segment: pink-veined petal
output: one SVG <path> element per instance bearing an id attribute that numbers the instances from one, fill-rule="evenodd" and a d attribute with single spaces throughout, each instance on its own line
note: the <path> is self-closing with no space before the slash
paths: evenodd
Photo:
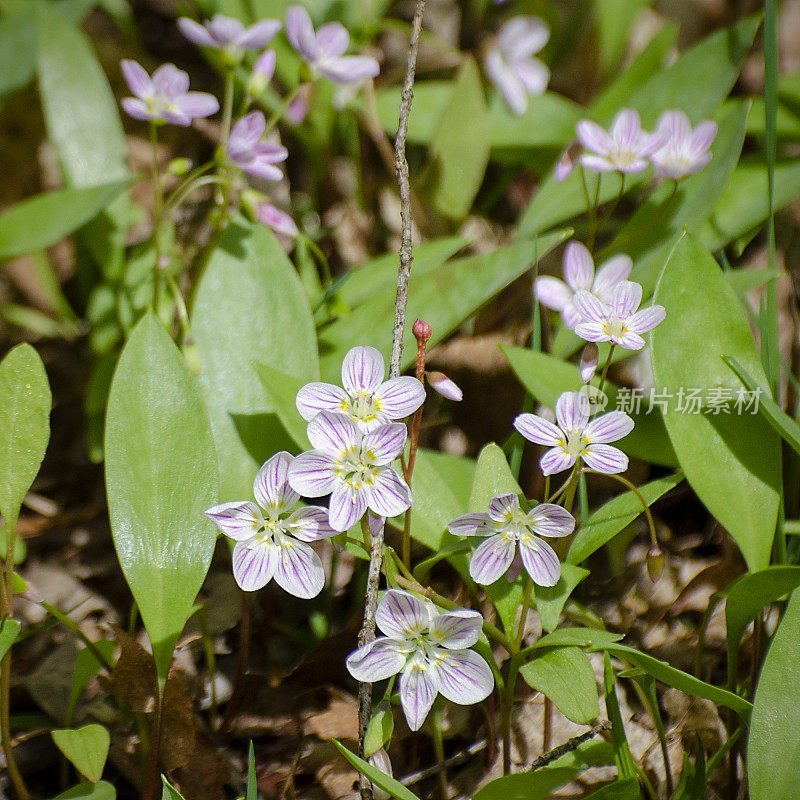
<path id="1" fill-rule="evenodd" d="M 402 670 L 407 660 L 407 655 L 398 648 L 398 644 L 390 638 L 380 637 L 368 643 L 348 655 L 346 662 L 347 669 L 355 680 L 372 683 L 389 678 Z"/>
<path id="2" fill-rule="evenodd" d="M 245 591 L 255 591 L 264 587 L 273 577 L 279 561 L 278 547 L 270 540 L 265 543 L 252 540 L 238 542 L 234 548 L 232 558 L 233 574 L 238 585 Z"/>
<path id="3" fill-rule="evenodd" d="M 190 118 L 202 118 L 211 116 L 219 110 L 219 103 L 216 97 L 208 93 L 191 91 L 182 96 L 175 99 L 175 106 L 178 111 Z"/>
<path id="4" fill-rule="evenodd" d="M 275 51 L 271 49 L 263 52 L 257 59 L 253 68 L 253 75 L 262 75 L 268 84 L 274 76 L 277 56 Z"/>
<path id="5" fill-rule="evenodd" d="M 584 245 L 576 241 L 570 241 L 565 248 L 563 260 L 563 272 L 566 283 L 574 292 L 590 289 L 594 278 L 594 264 L 591 254 Z"/>
<path id="6" fill-rule="evenodd" d="M 365 486 L 365 490 L 368 506 L 372 511 L 380 516 L 389 517 L 397 516 L 405 511 L 411 506 L 412 498 L 411 490 L 401 476 L 393 469 L 389 467 L 381 467 L 370 485 Z"/>
<path id="7" fill-rule="evenodd" d="M 575 519 L 567 510 L 558 505 L 547 503 L 540 503 L 528 512 L 526 516 L 528 524 L 537 534 L 550 537 L 562 537 L 571 534 L 575 527 Z"/>
<path id="8" fill-rule="evenodd" d="M 291 237 L 297 236 L 299 232 L 297 226 L 291 217 L 287 213 L 268 203 L 264 202 L 258 204 L 256 215 L 259 221 L 274 231 L 281 234 Z"/>
<path id="9" fill-rule="evenodd" d="M 490 695 L 494 687 L 494 680 L 492 672 L 486 661 L 477 653 L 471 650 L 447 651 L 436 651 L 436 656 L 432 663 L 438 677 L 439 691 L 444 697 L 452 702 L 463 705 L 469 705 L 480 702 Z"/>
<path id="10" fill-rule="evenodd" d="M 407 591 L 396 589 L 389 589 L 382 596 L 376 610 L 375 621 L 381 631 L 391 638 L 401 640 L 419 634 L 429 627 L 433 608 L 431 604 L 424 601 Z"/>
<path id="11" fill-rule="evenodd" d="M 656 128 L 656 133 L 660 138 L 662 147 L 666 146 L 680 148 L 688 144 L 691 137 L 691 125 L 688 116 L 681 110 L 665 110 L 660 116 Z"/>
<path id="12" fill-rule="evenodd" d="M 302 453 L 296 457 L 290 466 L 288 479 L 291 487 L 302 496 L 309 497 L 320 497 L 331 493 L 336 485 L 336 469 L 334 460 L 329 454 L 318 450 L 310 450 Z"/>
<path id="13" fill-rule="evenodd" d="M 601 323 L 607 320 L 609 311 L 608 306 L 590 292 L 582 290 L 576 293 L 573 299 L 573 304 L 580 317 L 582 322 L 590 322 Z"/>
<path id="14" fill-rule="evenodd" d="M 361 451 L 364 457 L 369 463 L 382 466 L 390 463 L 402 452 L 407 436 L 407 427 L 401 423 L 384 423 L 365 435 L 362 440 Z"/>
<path id="15" fill-rule="evenodd" d="M 279 557 L 274 574 L 275 581 L 286 591 L 294 596 L 305 599 L 309 599 L 318 595 L 324 585 L 324 571 L 320 558 L 308 544 L 285 537 L 279 549 Z"/>
<path id="16" fill-rule="evenodd" d="M 307 427 L 307 435 L 310 442 L 315 449 L 340 457 L 360 444 L 361 437 L 356 423 L 345 414 L 332 411 L 321 411 L 310 421 Z"/>
<path id="17" fill-rule="evenodd" d="M 562 310 L 561 315 L 565 326 L 571 330 L 573 330 L 583 319 L 575 307 L 573 302 L 571 300 Z"/>
<path id="18" fill-rule="evenodd" d="M 401 376 L 389 380 L 381 384 L 375 392 L 375 398 L 378 402 L 378 409 L 390 419 L 402 419 L 412 414 L 421 406 L 425 399 L 425 392 L 423 384 L 417 378 L 409 376 Z"/>
<path id="19" fill-rule="evenodd" d="M 413 657 L 402 672 L 399 684 L 399 690 L 401 705 L 408 724 L 412 731 L 419 730 L 428 714 L 436 697 L 438 690 L 438 681 L 435 672 L 428 667 L 421 658 Z"/>
<path id="20" fill-rule="evenodd" d="M 536 96 L 545 92 L 550 78 L 550 70 L 544 63 L 535 58 L 519 58 L 510 62 L 509 66 L 523 86 L 528 95 Z"/>
<path id="21" fill-rule="evenodd" d="M 611 137 L 616 146 L 629 150 L 634 150 L 641 135 L 641 121 L 638 112 L 632 109 L 622 109 L 615 117 L 611 129 Z"/>
<path id="22" fill-rule="evenodd" d="M 582 430 L 588 421 L 590 410 L 588 398 L 583 392 L 563 392 L 557 400 L 555 412 L 558 425 L 564 431 Z"/>
<path id="23" fill-rule="evenodd" d="M 385 372 L 384 360 L 381 354 L 376 348 L 368 346 L 357 346 L 348 351 L 343 360 L 342 367 L 342 380 L 345 390 L 352 396 L 361 393 L 374 393 L 382 384 Z"/>
<path id="24" fill-rule="evenodd" d="M 584 430 L 584 435 L 590 443 L 609 443 L 620 439 L 628 435 L 634 429 L 634 422 L 632 418 L 623 412 L 614 410 L 598 416 L 589 423 Z"/>
<path id="25" fill-rule="evenodd" d="M 264 114 L 259 111 L 253 111 L 240 118 L 233 124 L 228 141 L 228 148 L 229 152 L 238 152 L 239 148 L 252 148 L 263 134 L 266 127 L 266 120 Z"/>
<path id="26" fill-rule="evenodd" d="M 152 78 L 152 83 L 153 91 L 156 95 L 160 95 L 170 99 L 174 99 L 186 93 L 189 87 L 189 75 L 185 71 L 181 70 L 171 63 L 167 63 L 157 68 L 154 72 Z"/>
<path id="27" fill-rule="evenodd" d="M 564 436 L 562 431 L 551 422 L 537 415 L 527 413 L 523 413 L 516 417 L 513 424 L 516 430 L 527 440 L 542 445 L 556 445 L 563 440 Z"/>
<path id="28" fill-rule="evenodd" d="M 338 58 L 343 55 L 348 48 L 350 39 L 349 34 L 344 26 L 338 22 L 331 22 L 320 27 L 316 34 L 316 40 L 317 58 L 322 59 Z"/>
<path id="29" fill-rule="evenodd" d="M 283 173 L 281 169 L 272 164 L 257 160 L 250 161 L 249 163 L 238 163 L 232 159 L 243 171 L 256 177 L 266 180 L 277 181 L 283 179 Z"/>
<path id="30" fill-rule="evenodd" d="M 715 122 L 711 120 L 705 120 L 697 125 L 691 136 L 690 149 L 692 153 L 697 154 L 704 152 L 710 147 L 717 134 L 717 126 Z"/>
<path id="31" fill-rule="evenodd" d="M 545 22 L 540 17 L 520 15 L 513 17 L 503 24 L 498 33 L 497 44 L 507 58 L 520 58 L 527 57 L 541 50 L 549 39 L 550 31 Z"/>
<path id="32" fill-rule="evenodd" d="M 475 512 L 459 516 L 453 520 L 448 525 L 448 530 L 451 534 L 459 536 L 487 536 L 495 532 L 488 514 L 484 513 Z"/>
<path id="33" fill-rule="evenodd" d="M 429 632 L 430 637 L 436 645 L 449 649 L 464 649 L 472 646 L 478 641 L 482 629 L 483 617 L 479 612 L 469 609 L 455 609 L 438 615 L 431 621 Z"/>
<path id="34" fill-rule="evenodd" d="M 252 538 L 261 524 L 261 515 L 257 506 L 251 502 L 227 502 L 215 506 L 203 512 L 217 527 L 223 534 L 237 541 L 242 541 Z"/>
<path id="35" fill-rule="evenodd" d="M 628 255 L 620 254 L 609 259 L 600 267 L 596 275 L 591 288 L 592 293 L 604 302 L 610 302 L 614 289 L 621 281 L 626 280 L 632 268 L 632 260 Z"/>
<path id="36" fill-rule="evenodd" d="M 549 276 L 537 277 L 535 284 L 535 294 L 538 301 L 543 305 L 560 312 L 567 304 L 571 303 L 573 294 L 572 290 L 562 280 Z"/>
<path id="37" fill-rule="evenodd" d="M 141 99 L 145 98 L 152 92 L 152 83 L 149 75 L 135 60 L 125 59 L 120 62 L 122 74 L 131 92 L 137 97 Z"/>
<path id="38" fill-rule="evenodd" d="M 651 330 L 659 324 L 665 319 L 666 313 L 665 308 L 660 305 L 654 305 L 641 310 L 632 315 L 627 321 L 626 328 L 634 333 L 641 334 Z"/>
<path id="39" fill-rule="evenodd" d="M 591 469 L 607 474 L 615 474 L 623 472 L 628 468 L 628 458 L 624 453 L 614 446 L 606 444 L 590 444 L 581 457 L 584 463 Z"/>
<path id="40" fill-rule="evenodd" d="M 282 28 L 282 24 L 279 20 L 271 19 L 265 19 L 257 22 L 245 29 L 235 42 L 236 45 L 246 50 L 253 49 L 259 50 L 264 48 Z"/>
<path id="41" fill-rule="evenodd" d="M 240 20 L 217 13 L 211 20 L 205 23 L 206 28 L 216 43 L 218 47 L 224 47 L 233 44 L 242 34 L 244 30 L 244 25 Z"/>
<path id="42" fill-rule="evenodd" d="M 286 521 L 286 525 L 290 533 L 299 540 L 308 542 L 321 540 L 335 536 L 339 533 L 330 526 L 328 516 L 328 509 L 320 506 L 304 506 L 294 511 Z"/>
<path id="43" fill-rule="evenodd" d="M 331 384 L 319 382 L 314 382 L 304 385 L 298 392 L 296 398 L 296 407 L 302 418 L 307 421 L 311 420 L 322 411 L 343 411 L 347 408 L 348 396 L 342 388 Z"/>
<path id="44" fill-rule="evenodd" d="M 435 391 L 447 399 L 457 402 L 463 400 L 463 392 L 453 381 L 441 372 L 426 370 L 425 376 L 428 383 Z"/>
<path id="45" fill-rule="evenodd" d="M 217 48 L 218 44 L 203 25 L 187 17 L 180 17 L 177 22 L 177 27 L 185 38 L 195 44 L 201 46 Z"/>
<path id="46" fill-rule="evenodd" d="M 357 524 L 367 509 L 367 497 L 364 488 L 356 488 L 338 482 L 334 487 L 329 502 L 329 524 L 335 530 L 341 532 L 345 531 Z"/>
<path id="47" fill-rule="evenodd" d="M 626 280 L 619 283 L 614 290 L 611 303 L 613 313 L 620 318 L 625 319 L 633 315 L 641 302 L 642 294 L 642 286 L 638 283 Z"/>
<path id="48" fill-rule="evenodd" d="M 290 42 L 297 52 L 307 61 L 313 61 L 316 57 L 316 39 L 311 18 L 303 6 L 295 5 L 288 8 L 286 12 L 286 33 Z"/>
<path id="49" fill-rule="evenodd" d="M 618 345 L 626 349 L 635 350 L 640 350 L 646 345 L 645 340 L 638 334 L 628 331 L 627 331 L 618 336 L 609 337 L 609 340 L 613 341 Z"/>
<path id="50" fill-rule="evenodd" d="M 576 125 L 576 134 L 578 139 L 583 146 L 589 150 L 597 154 L 607 154 L 611 146 L 611 141 L 607 132 L 595 122 L 586 119 L 579 121 Z"/>
<path id="51" fill-rule="evenodd" d="M 546 587 L 554 586 L 558 582 L 561 572 L 561 565 L 555 552 L 549 544 L 536 537 L 523 537 L 519 543 L 521 557 L 525 569 L 535 584 Z"/>
<path id="52" fill-rule="evenodd" d="M 469 570 L 471 577 L 478 583 L 484 585 L 490 585 L 500 578 L 507 571 L 514 557 L 516 546 L 515 539 L 500 534 L 491 537 L 482 542 L 475 550 L 470 561 Z"/>
<path id="53" fill-rule="evenodd" d="M 285 451 L 280 451 L 267 460 L 259 470 L 254 481 L 253 490 L 256 500 L 262 508 L 279 511 L 289 509 L 299 500 L 299 496 L 288 484 L 289 469 L 295 457 Z"/>
<path id="54" fill-rule="evenodd" d="M 146 103 L 139 98 L 125 97 L 120 101 L 123 109 L 128 115 L 135 119 L 142 120 L 150 120 L 157 119 L 160 117 L 150 112 Z"/>
<path id="55" fill-rule="evenodd" d="M 591 342 L 600 342 L 609 341 L 611 337 L 606 333 L 605 326 L 599 322 L 580 322 L 573 327 L 575 334 L 586 341 Z"/>
<path id="56" fill-rule="evenodd" d="M 599 352 L 595 343 L 590 342 L 583 349 L 579 364 L 579 371 L 580 377 L 583 383 L 589 383 L 595 373 L 598 363 Z"/>
<path id="57" fill-rule="evenodd" d="M 498 49 L 494 48 L 488 52 L 484 64 L 487 74 L 492 82 L 501 93 L 504 100 L 512 112 L 518 116 L 524 114 L 528 106 L 528 95 L 524 85 L 516 73 L 505 60 L 502 54 Z"/>
<path id="58" fill-rule="evenodd" d="M 354 56 L 343 56 L 318 63 L 317 68 L 324 77 L 335 83 L 344 85 L 356 83 L 367 78 L 376 77 L 380 71 L 380 66 L 377 60 L 369 56 Z"/>
<path id="59" fill-rule="evenodd" d="M 588 154 L 582 154 L 579 159 L 580 163 L 585 169 L 601 173 L 606 172 L 615 171 L 617 167 L 607 156 Z"/>
<path id="60" fill-rule="evenodd" d="M 506 493 L 495 497 L 490 501 L 488 509 L 489 517 L 496 522 L 502 522 L 507 521 L 509 517 L 519 510 L 519 501 L 517 495 L 512 493 Z"/>
<path id="61" fill-rule="evenodd" d="M 576 456 L 567 453 L 559 447 L 554 447 L 549 449 L 541 456 L 539 464 L 543 474 L 545 476 L 561 472 L 572 467 L 576 460 Z"/>

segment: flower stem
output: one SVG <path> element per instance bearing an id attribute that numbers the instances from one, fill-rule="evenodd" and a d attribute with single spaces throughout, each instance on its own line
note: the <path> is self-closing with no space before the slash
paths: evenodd
<path id="1" fill-rule="evenodd" d="M 658 544 L 655 527 L 652 515 L 649 507 L 643 496 L 637 487 L 627 479 L 618 474 L 601 473 L 590 469 L 585 469 L 584 474 L 594 474 L 613 479 L 625 486 L 636 495 L 642 505 L 648 524 L 651 540 L 651 544 L 657 546 Z"/>
<path id="2" fill-rule="evenodd" d="M 522 604 L 515 640 L 515 644 L 518 650 L 520 648 L 524 634 L 525 625 L 531 601 L 531 597 L 533 586 L 533 581 L 527 577 L 524 589 Z"/>
<path id="3" fill-rule="evenodd" d="M 159 691 L 152 729 L 149 752 L 147 773 L 144 791 L 144 800 L 155 800 L 156 796 L 156 785 L 159 773 L 159 764 L 161 731 L 164 706 L 164 691 Z"/>
<path id="4" fill-rule="evenodd" d="M 611 343 L 608 355 L 601 373 L 598 391 L 602 392 L 603 388 L 607 375 L 609 369 L 612 361 L 612 358 L 616 345 L 615 343 Z"/>
<path id="5" fill-rule="evenodd" d="M 283 100 L 279 106 L 270 117 L 266 124 L 265 133 L 269 133 L 281 120 L 291 104 L 296 98 L 301 90 L 306 84 L 299 83 Z"/>
<path id="6" fill-rule="evenodd" d="M 436 708 L 431 715 L 431 724 L 434 755 L 437 763 L 441 763 L 445 761 L 442 731 L 442 715 L 441 708 Z M 447 800 L 447 781 L 446 770 L 444 769 L 438 773 L 438 789 L 441 800 Z"/>
<path id="7" fill-rule="evenodd" d="M 153 299 L 152 304 L 154 313 L 158 316 L 161 270 L 161 229 L 163 209 L 163 199 L 161 183 L 158 168 L 158 147 L 157 126 L 155 121 L 151 121 L 150 126 L 151 160 L 151 179 L 153 199 L 152 200 L 154 261 L 153 268 Z"/>

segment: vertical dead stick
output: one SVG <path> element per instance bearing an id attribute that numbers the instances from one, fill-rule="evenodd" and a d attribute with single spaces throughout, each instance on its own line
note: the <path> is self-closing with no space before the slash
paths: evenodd
<path id="1" fill-rule="evenodd" d="M 400 373 L 408 287 L 412 257 L 412 228 L 411 195 L 408 164 L 406 158 L 405 147 L 408 123 L 412 100 L 418 48 L 425 5 L 425 0 L 417 0 L 407 58 L 406 73 L 401 96 L 398 131 L 395 142 L 395 165 L 400 197 L 402 227 L 392 345 L 389 374 L 390 378 L 397 377 Z M 384 534 L 383 528 L 372 537 L 363 624 L 359 636 L 359 645 L 372 641 L 375 634 L 375 618 Z M 359 754 L 363 756 L 365 735 L 371 712 L 371 684 L 362 682 L 359 687 Z M 360 788 L 362 800 L 373 800 L 372 784 L 362 776 Z"/>

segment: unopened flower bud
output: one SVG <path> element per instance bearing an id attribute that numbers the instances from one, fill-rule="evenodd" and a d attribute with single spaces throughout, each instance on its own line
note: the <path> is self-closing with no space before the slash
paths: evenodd
<path id="1" fill-rule="evenodd" d="M 597 368 L 599 353 L 598 347 L 595 343 L 591 342 L 584 347 L 579 364 L 579 369 L 580 377 L 583 383 L 588 383 L 593 377 Z"/>
<path id="2" fill-rule="evenodd" d="M 554 176 L 557 183 L 563 182 L 572 172 L 577 161 L 581 148 L 579 141 L 573 141 L 561 154 L 555 167 Z"/>
<path id="3" fill-rule="evenodd" d="M 648 575 L 653 583 L 657 582 L 663 572 L 664 564 L 664 556 L 662 551 L 658 545 L 655 544 L 650 547 L 646 556 L 646 566 Z"/>
<path id="4" fill-rule="evenodd" d="M 385 749 L 381 748 L 368 758 L 368 762 L 374 767 L 390 777 L 393 777 L 393 773 L 390 760 L 388 754 Z M 387 792 L 373 783 L 373 795 L 376 800 L 387 800 L 390 796 Z"/>
<path id="5" fill-rule="evenodd" d="M 435 371 L 427 371 L 426 376 L 428 383 L 433 389 L 446 398 L 455 401 L 461 401 L 463 398 L 463 394 L 460 388 L 450 379 L 445 374 Z"/>
<path id="6" fill-rule="evenodd" d="M 187 174 L 191 169 L 194 163 L 189 159 L 184 157 L 172 159 L 167 166 L 167 173 L 172 176 L 177 177 L 181 177 Z"/>
<path id="7" fill-rule="evenodd" d="M 266 89 L 274 75 L 276 63 L 276 55 L 274 50 L 266 50 L 256 61 L 248 83 L 248 93 L 254 97 L 259 97 Z"/>
<path id="8" fill-rule="evenodd" d="M 432 329 L 429 324 L 418 318 L 415 321 L 412 327 L 412 332 L 417 340 L 418 344 L 427 342 L 432 334 Z"/>
<path id="9" fill-rule="evenodd" d="M 247 189 L 240 194 L 240 205 L 242 210 L 251 221 L 256 221 L 259 206 L 267 199 L 265 195 L 253 189 Z"/>

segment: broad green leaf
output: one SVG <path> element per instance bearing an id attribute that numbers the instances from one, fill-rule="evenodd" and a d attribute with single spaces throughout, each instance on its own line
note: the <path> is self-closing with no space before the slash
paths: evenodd
<path id="1" fill-rule="evenodd" d="M 563 392 L 579 390 L 582 386 L 576 365 L 565 362 L 548 354 L 514 346 L 501 345 L 501 349 L 508 360 L 515 374 L 526 389 L 542 404 L 553 409 L 558 398 Z M 636 423 L 632 432 L 625 438 L 614 444 L 631 456 L 653 463 L 668 466 L 676 466 L 676 458 L 671 446 L 658 407 L 649 410 L 649 398 L 645 396 L 637 413 L 617 387 L 606 381 L 604 392 L 608 398 L 607 410 L 618 409 L 627 411 Z"/>
<path id="2" fill-rule="evenodd" d="M 613 643 L 590 646 L 590 650 L 602 650 L 632 665 L 640 668 L 660 682 L 694 696 L 710 700 L 715 703 L 732 709 L 745 719 L 752 707 L 748 701 L 730 692 L 707 683 L 662 661 L 628 646 Z"/>
<path id="3" fill-rule="evenodd" d="M 568 231 L 558 231 L 542 237 L 536 242 L 523 242 L 491 252 L 451 260 L 417 278 L 413 274 L 409 286 L 407 319 L 422 318 L 432 326 L 433 334 L 429 343 L 430 347 L 442 340 L 485 303 L 514 280 L 532 267 L 535 255 L 541 258 L 566 238 Z M 391 346 L 392 330 L 390 324 L 375 324 L 379 321 L 392 321 L 394 314 L 395 297 L 393 290 L 376 296 L 365 302 L 346 319 L 337 320 L 319 333 L 321 379 L 339 383 L 343 356 L 355 345 L 373 345 L 388 357 Z M 402 369 L 413 363 L 416 355 L 416 344 L 409 323 L 405 328 Z"/>
<path id="4" fill-rule="evenodd" d="M 18 13 L 2 17 L 0 21 L 0 103 L 6 96 L 23 87 L 31 81 L 35 72 L 36 34 L 34 19 L 32 13 Z"/>
<path id="5" fill-rule="evenodd" d="M 161 800 L 184 800 L 183 796 L 169 783 L 166 777 L 162 773 L 162 796 Z"/>
<path id="6" fill-rule="evenodd" d="M 5 618 L 0 624 L 0 659 L 2 659 L 10 649 L 14 643 L 20 630 L 20 623 L 16 620 L 9 618 Z"/>
<path id="7" fill-rule="evenodd" d="M 642 503 L 634 492 L 628 491 L 609 501 L 591 515 L 587 521 L 581 525 L 570 546 L 567 556 L 567 562 L 571 564 L 580 564 L 637 518 L 643 511 Z M 648 507 L 683 480 L 683 474 L 679 472 L 655 480 L 638 488 Z"/>
<path id="8" fill-rule="evenodd" d="M 667 318 L 651 333 L 654 383 L 672 396 L 668 409 L 663 412 L 666 427 L 683 472 L 697 495 L 738 544 L 751 571 L 765 568 L 768 563 L 777 518 L 781 477 L 779 438 L 764 420 L 749 413 L 737 414 L 734 406 L 729 414 L 685 413 L 677 405 L 680 389 L 727 391 L 735 399 L 740 384 L 721 358 L 725 355 L 736 358 L 766 389 L 764 373 L 741 305 L 713 259 L 691 234 L 682 235 L 668 257 L 653 300 L 667 308 Z M 702 301 L 710 296 L 714 303 Z"/>
<path id="9" fill-rule="evenodd" d="M 61 190 L 39 195 L 23 201 L 0 215 L 0 261 L 49 247 L 75 231 L 105 208 L 111 200 L 127 186 L 127 181 L 116 182 L 82 188 Z"/>
<path id="10" fill-rule="evenodd" d="M 472 800 L 547 800 L 556 789 L 572 780 L 578 771 L 568 767 L 546 767 L 534 772 L 523 772 L 498 778 L 485 785 L 475 793 Z"/>
<path id="11" fill-rule="evenodd" d="M 732 586 L 727 594 L 725 608 L 729 688 L 736 687 L 737 657 L 741 640 L 748 626 L 752 622 L 763 607 L 794 591 L 800 584 L 800 566 L 772 566 L 760 571 L 744 575 Z"/>
<path id="12" fill-rule="evenodd" d="M 466 216 L 481 185 L 489 157 L 489 134 L 484 93 L 480 73 L 473 59 L 468 56 L 463 62 L 456 78 L 452 94 L 429 147 L 433 170 L 432 180 L 435 186 L 432 197 L 433 206 L 444 216 L 458 220 Z"/>
<path id="13" fill-rule="evenodd" d="M 343 746 L 338 740 L 332 739 L 333 743 L 345 759 L 359 772 L 364 775 L 374 784 L 382 789 L 397 800 L 420 800 L 417 796 L 407 788 L 393 778 L 387 775 Z"/>
<path id="14" fill-rule="evenodd" d="M 49 439 L 49 420 L 51 405 L 51 395 L 46 373 L 39 355 L 30 345 L 23 343 L 13 348 L 0 363 L 0 510 L 8 530 L 15 528 L 21 504 L 39 470 Z"/>
<path id="15" fill-rule="evenodd" d="M 380 703 L 373 713 L 369 721 L 364 741 L 364 752 L 367 757 L 372 755 L 385 745 L 391 738 L 393 731 L 394 723 L 391 708 Z"/>
<path id="16" fill-rule="evenodd" d="M 551 587 L 535 586 L 536 606 L 543 629 L 549 632 L 553 631 L 558 624 L 564 605 L 574 589 L 583 579 L 589 575 L 589 570 L 570 563 L 562 563 L 561 568 L 561 574 L 557 583 Z"/>
<path id="17" fill-rule="evenodd" d="M 773 638 L 762 667 L 755 693 L 747 748 L 748 758 L 748 784 L 750 800 L 795 800 L 800 779 L 800 703 L 796 702 L 795 691 L 800 684 L 800 661 L 797 656 L 797 644 L 800 639 L 800 592 L 794 591 L 783 618 Z"/>
<path id="18" fill-rule="evenodd" d="M 113 640 L 105 639 L 94 642 L 94 649 L 86 647 L 77 653 L 73 669 L 72 682 L 67 708 L 66 725 L 70 724 L 73 712 L 83 690 L 94 676 L 108 663 L 113 663 L 113 654 L 116 646 Z M 96 651 L 105 659 L 105 663 L 97 659 Z"/>
<path id="19" fill-rule="evenodd" d="M 540 147 L 559 148 L 574 135 L 575 125 L 585 114 L 581 107 L 561 96 L 552 92 L 546 92 L 541 95 L 530 97 L 527 110 L 521 115 L 514 114 L 499 94 L 494 95 L 488 111 L 489 139 L 492 149 L 514 149 Z"/>
<path id="20" fill-rule="evenodd" d="M 62 753 L 75 767 L 83 776 L 93 783 L 97 783 L 101 777 L 110 746 L 110 735 L 107 729 L 101 725 L 93 723 L 77 729 L 59 729 L 51 731 L 51 735 L 56 745 Z"/>
<path id="21" fill-rule="evenodd" d="M 619 776 L 624 779 L 634 777 L 636 773 L 635 763 L 629 748 L 616 692 L 615 678 L 608 651 L 605 651 L 604 656 L 603 691 L 606 710 L 606 716 L 612 725 L 611 736 L 614 749 L 614 757 Z"/>
<path id="22" fill-rule="evenodd" d="M 553 646 L 572 646 L 587 647 L 591 646 L 599 649 L 603 646 L 615 643 L 623 638 L 623 634 L 619 634 L 599 629 L 587 628 L 559 628 L 543 636 L 528 649 L 534 649 Z"/>
<path id="23" fill-rule="evenodd" d="M 641 794 L 638 780 L 635 778 L 626 778 L 605 786 L 593 792 L 589 795 L 585 797 L 585 800 L 639 800 Z"/>
<path id="24" fill-rule="evenodd" d="M 116 800 L 116 790 L 112 784 L 102 780 L 95 783 L 88 782 L 84 782 L 58 795 L 54 800 Z"/>
<path id="25" fill-rule="evenodd" d="M 105 470 L 109 512 L 115 548 L 126 579 L 136 600 L 150 640 L 162 691 L 168 672 L 174 646 L 192 610 L 193 604 L 208 569 L 215 544 L 215 529 L 203 512 L 218 502 L 218 477 L 216 457 L 209 419 L 185 361 L 161 324 L 149 311 L 134 329 L 122 353 L 110 388 L 105 429 Z"/>
<path id="26" fill-rule="evenodd" d="M 107 79 L 87 38 L 54 4 L 39 4 L 37 18 L 37 66 L 39 87 L 48 135 L 58 155 L 60 164 L 70 186 L 77 187 L 94 186 L 128 178 L 127 149 L 116 101 Z"/>
<path id="27" fill-rule="evenodd" d="M 548 649 L 520 668 L 520 673 L 528 684 L 549 698 L 566 717 L 579 724 L 587 724 L 598 717 L 598 696 L 596 680 L 592 666 L 584 652 L 577 647 L 563 646 Z"/>
<path id="28" fill-rule="evenodd" d="M 597 28 L 600 56 L 603 69 L 605 73 L 615 67 L 622 56 L 630 35 L 631 27 L 643 9 L 651 4 L 651 0 L 592 0 L 594 20 Z"/>
<path id="29" fill-rule="evenodd" d="M 770 281 L 777 279 L 781 274 L 778 270 L 762 269 L 737 269 L 725 271 L 724 274 L 725 278 L 734 290 L 737 296 L 740 300 L 744 301 L 749 292 L 766 284 Z"/>
<path id="30" fill-rule="evenodd" d="M 291 441 L 265 398 L 264 388 L 256 372 L 255 363 L 264 364 L 304 383 L 318 378 L 316 339 L 312 317 L 300 279 L 272 233 L 261 225 L 251 225 L 238 219 L 229 225 L 199 280 L 191 313 L 191 323 L 200 361 L 199 384 L 211 421 L 220 469 L 220 501 L 231 501 L 251 497 L 253 478 L 261 464 L 277 450 L 291 449 Z"/>
<path id="31" fill-rule="evenodd" d="M 255 363 L 255 369 L 266 395 L 267 403 L 295 444 L 302 450 L 312 449 L 306 434 L 307 423 L 299 414 L 295 401 L 298 392 L 305 382 L 283 373 L 264 364 Z"/>
<path id="32" fill-rule="evenodd" d="M 453 95 L 454 85 L 451 81 L 417 81 L 414 85 L 414 96 L 408 122 L 407 143 L 428 145 L 432 140 L 441 122 L 444 113 Z M 393 136 L 397 133 L 399 117 L 398 112 L 401 99 L 401 89 L 400 85 L 379 89 L 376 94 L 376 101 L 378 117 L 385 131 Z"/>

